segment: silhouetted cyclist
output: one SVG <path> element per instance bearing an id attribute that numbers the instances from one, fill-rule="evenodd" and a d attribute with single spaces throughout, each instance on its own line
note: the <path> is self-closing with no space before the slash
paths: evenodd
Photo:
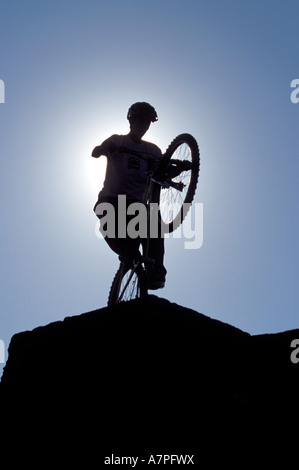
<path id="1" fill-rule="evenodd" d="M 118 195 L 125 195 L 127 207 L 134 202 L 143 203 L 147 177 L 147 161 L 120 150 L 126 148 L 147 157 L 150 155 L 157 159 L 162 158 L 161 149 L 154 144 L 141 140 L 149 128 L 151 123 L 158 120 L 157 113 L 151 105 L 145 102 L 137 102 L 130 107 L 127 115 L 130 125 L 130 132 L 126 135 L 113 135 L 92 150 L 92 157 L 97 158 L 103 155 L 107 157 L 107 169 L 103 188 L 99 194 L 94 210 L 101 222 L 101 231 L 107 233 L 107 227 L 103 226 L 102 221 L 104 214 L 97 209 L 101 203 L 107 202 L 113 205 L 115 213 L 114 225 L 117 230 L 118 222 Z M 155 289 L 164 288 L 166 272 L 163 262 L 164 256 L 164 238 L 161 236 L 149 239 L 148 256 L 155 260 L 148 286 L 149 289 Z M 137 252 L 138 246 L 146 239 L 133 239 L 128 237 L 124 238 L 119 237 L 116 229 L 116 237 L 105 236 L 105 240 L 113 251 L 123 257 L 129 252 Z M 131 220 L 127 217 L 127 223 Z"/>

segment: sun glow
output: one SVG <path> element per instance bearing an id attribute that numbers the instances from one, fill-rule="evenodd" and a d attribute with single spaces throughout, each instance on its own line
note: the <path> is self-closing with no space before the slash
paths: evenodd
<path id="1" fill-rule="evenodd" d="M 89 187 L 92 192 L 97 195 L 100 190 L 102 189 L 106 173 L 107 162 L 107 158 L 104 156 L 100 156 L 102 157 L 96 159 L 91 157 L 87 160 L 86 167 L 86 180 Z"/>

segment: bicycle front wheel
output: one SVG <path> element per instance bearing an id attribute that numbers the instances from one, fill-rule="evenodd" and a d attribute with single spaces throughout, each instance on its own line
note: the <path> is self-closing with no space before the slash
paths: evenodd
<path id="1" fill-rule="evenodd" d="M 143 268 L 139 261 L 136 267 L 130 268 L 126 263 L 122 262 L 115 276 L 111 286 L 108 301 L 108 306 L 118 303 L 122 301 L 128 301 L 137 298 L 145 296 L 147 293 L 145 275 Z"/>
<path id="2" fill-rule="evenodd" d="M 168 180 L 171 185 L 167 188 L 161 188 L 161 186 L 156 187 L 155 201 L 159 203 L 159 214 L 163 232 L 171 232 L 178 228 L 185 218 L 193 200 L 195 193 L 199 174 L 200 160 L 200 155 L 198 145 L 196 141 L 192 135 L 185 133 L 177 136 L 170 144 L 163 157 L 162 166 L 165 170 L 167 176 L 167 169 L 172 161 L 181 162 L 186 166 L 185 162 L 189 162 L 189 166 L 178 175 Z"/>

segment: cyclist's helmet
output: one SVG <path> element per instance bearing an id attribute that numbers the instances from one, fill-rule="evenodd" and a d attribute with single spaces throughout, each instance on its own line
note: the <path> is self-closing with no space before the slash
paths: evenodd
<path id="1" fill-rule="evenodd" d="M 130 121 L 131 118 L 139 116 L 142 117 L 147 117 L 152 121 L 150 122 L 155 122 L 159 119 L 158 118 L 155 108 L 148 103 L 144 102 L 135 102 L 129 109 L 127 115 L 127 119 Z"/>

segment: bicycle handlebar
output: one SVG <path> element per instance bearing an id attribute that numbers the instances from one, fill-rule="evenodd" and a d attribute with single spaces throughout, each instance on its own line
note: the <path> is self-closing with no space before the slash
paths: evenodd
<path id="1" fill-rule="evenodd" d="M 158 158 L 155 158 L 152 154 L 148 154 L 149 156 L 147 157 L 134 150 L 128 148 L 123 146 L 119 146 L 121 147 L 116 147 L 116 149 L 114 149 L 120 153 L 126 153 L 131 154 L 143 160 L 148 161 L 150 160 L 154 162 L 159 162 L 162 160 Z"/>
<path id="2" fill-rule="evenodd" d="M 185 169 L 191 169 L 192 165 L 185 168 L 182 167 L 183 161 L 173 160 L 172 163 L 175 166 L 179 164 L 182 166 L 177 168 L 174 167 L 172 173 L 174 173 L 163 177 L 161 177 L 161 173 L 158 177 L 158 179 L 151 177 L 152 181 L 156 183 L 165 188 L 172 187 L 180 191 L 182 191 L 185 185 L 181 182 L 175 182 L 170 179 L 179 175 Z M 163 164 L 163 158 L 158 159 L 152 156 L 145 157 L 138 152 L 127 148 L 128 147 L 120 146 L 115 148 L 115 151 L 118 151 L 120 153 L 126 153 L 134 155 L 137 157 L 153 164 L 156 163 L 162 163 L 162 169 L 160 166 L 159 170 L 163 173 L 167 171 L 167 167 L 169 166 L 169 162 L 167 162 L 166 168 Z M 190 162 L 187 164 L 190 165 Z"/>

